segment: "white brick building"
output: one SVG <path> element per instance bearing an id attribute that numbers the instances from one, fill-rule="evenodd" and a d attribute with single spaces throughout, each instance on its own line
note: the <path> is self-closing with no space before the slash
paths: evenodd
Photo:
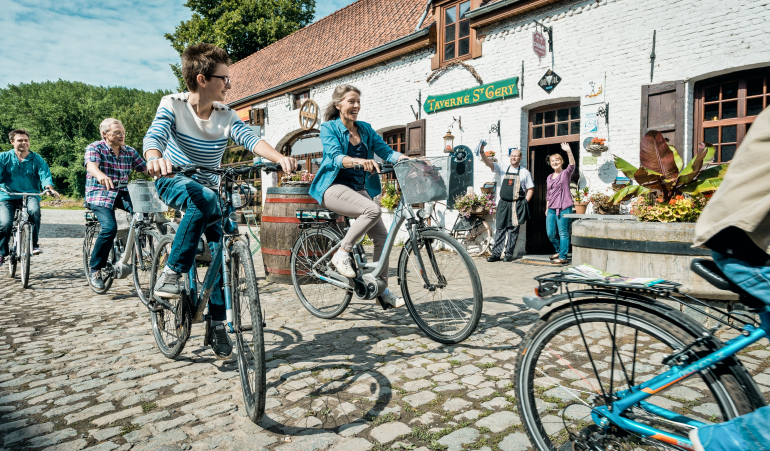
<path id="1" fill-rule="evenodd" d="M 429 2 L 428 15 L 417 32 L 425 0 L 361 0 L 233 65 L 232 74 L 237 86 L 227 99 L 233 109 L 266 108 L 265 138 L 280 150 L 299 152 L 314 146 L 312 139 L 293 142 L 305 133 L 299 126 L 295 98 L 308 96 L 323 109 L 337 84 L 351 83 L 363 91 L 360 117 L 397 144 L 406 138 L 406 125 L 412 123 L 412 147 L 429 155 L 442 155 L 442 138 L 451 124 L 455 142 L 473 148 L 483 138 L 506 159 L 508 147 L 520 148 L 539 188 L 531 204 L 533 214 L 517 252 L 548 253 L 544 222 L 545 177 L 550 170 L 544 160 L 560 141 L 570 141 L 579 161 L 580 183 L 603 191 L 617 176 L 610 153 L 637 164 L 640 138 L 648 129 L 662 130 L 687 161 L 700 140 L 719 144 L 723 161 L 728 161 L 755 115 L 770 103 L 770 1 L 719 2 L 710 0 L 649 1 L 615 0 L 498 0 L 481 4 L 481 0 Z M 453 65 L 428 83 L 429 76 L 453 61 L 461 61 L 474 70 L 485 84 L 519 76 L 519 95 L 427 114 L 422 110 L 423 128 L 415 121 L 416 99 L 456 92 L 481 85 L 468 68 Z M 533 32 L 542 29 L 535 21 L 552 28 L 552 50 L 541 61 L 533 50 Z M 468 30 L 468 55 L 445 59 L 446 38 Z M 597 80 L 603 90 L 604 102 L 581 106 L 586 80 Z M 596 164 L 584 159 L 593 156 L 582 147 L 585 138 L 605 137 L 610 151 L 596 156 Z M 537 84 L 550 67 L 562 80 L 549 94 Z M 447 10 L 461 14 L 467 3 L 471 9 L 462 22 L 447 33 Z M 478 159 L 475 163 L 475 187 L 493 178 L 491 172 Z M 608 111 L 606 118 L 597 117 L 597 131 L 585 130 L 586 118 L 601 109 Z M 566 112 L 574 119 L 580 106 L 580 122 L 557 124 Z M 466 44 L 454 41 L 455 54 Z M 489 131 L 499 123 L 500 136 Z M 263 179 L 263 187 L 275 182 Z"/>

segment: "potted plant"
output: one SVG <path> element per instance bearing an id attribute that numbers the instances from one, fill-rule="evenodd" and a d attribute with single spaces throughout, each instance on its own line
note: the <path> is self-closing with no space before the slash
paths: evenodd
<path id="1" fill-rule="evenodd" d="M 485 154 L 491 161 L 496 162 L 498 161 L 495 156 L 495 152 L 490 150 L 489 151 L 485 151 Z"/>
<path id="2" fill-rule="evenodd" d="M 303 187 L 310 186 L 313 180 L 315 175 L 306 170 L 301 171 L 285 175 L 281 180 L 281 186 L 288 187 Z"/>
<path id="3" fill-rule="evenodd" d="M 398 189 L 395 183 L 389 182 L 384 184 L 384 187 L 380 203 L 382 207 L 392 211 L 398 206 L 401 197 Z"/>
<path id="4" fill-rule="evenodd" d="M 582 189 L 577 189 L 573 201 L 574 199 L 575 214 L 585 214 L 587 209 L 589 188 L 585 187 Z"/>
<path id="5" fill-rule="evenodd" d="M 476 195 L 478 194 L 469 193 L 455 198 L 455 207 L 464 218 L 469 218 L 473 215 L 492 214 L 496 211 L 496 205 L 493 193 Z"/>
<path id="6" fill-rule="evenodd" d="M 588 196 L 588 200 L 593 206 L 594 212 L 601 215 L 616 215 L 620 214 L 620 205 L 613 202 L 613 197 L 616 192 L 611 189 L 604 192 L 596 192 Z"/>
<path id="7" fill-rule="evenodd" d="M 605 144 L 606 139 L 595 137 L 591 140 L 590 144 L 587 148 L 588 151 L 593 152 L 604 152 L 609 148 Z"/>

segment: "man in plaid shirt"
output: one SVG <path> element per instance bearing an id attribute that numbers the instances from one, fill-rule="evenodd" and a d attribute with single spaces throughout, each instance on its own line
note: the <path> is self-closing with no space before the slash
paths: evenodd
<path id="1" fill-rule="evenodd" d="M 117 182 L 127 182 L 132 169 L 147 174 L 146 163 L 136 150 L 125 144 L 125 130 L 121 122 L 112 118 L 107 118 L 100 124 L 100 130 L 103 140 L 90 144 L 85 150 L 85 165 L 87 170 L 86 191 L 86 202 L 97 217 L 101 226 L 101 231 L 94 244 L 90 261 L 90 282 L 95 289 L 104 289 L 104 280 L 101 271 L 106 265 L 110 250 L 117 234 L 117 225 L 114 208 L 119 208 L 133 214 L 131 202 L 126 188 L 116 189 Z"/>

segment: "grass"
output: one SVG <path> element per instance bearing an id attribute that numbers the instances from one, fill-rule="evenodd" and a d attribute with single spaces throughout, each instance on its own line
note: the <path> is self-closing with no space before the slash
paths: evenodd
<path id="1" fill-rule="evenodd" d="M 121 426 L 121 430 L 120 434 L 121 436 L 140 429 L 140 426 L 133 424 L 126 424 Z"/>
<path id="2" fill-rule="evenodd" d="M 389 413 L 382 415 L 377 416 L 373 415 L 366 415 L 365 420 L 370 422 L 372 428 L 373 428 L 382 424 L 388 423 L 397 420 L 400 416 L 393 412 L 389 412 Z"/>
<path id="3" fill-rule="evenodd" d="M 157 407 L 157 404 L 153 402 L 143 402 L 141 405 L 143 412 L 146 413 Z"/>

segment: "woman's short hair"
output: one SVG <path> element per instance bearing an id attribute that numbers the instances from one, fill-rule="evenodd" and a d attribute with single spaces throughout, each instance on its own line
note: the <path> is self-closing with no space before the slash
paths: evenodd
<path id="1" fill-rule="evenodd" d="M 563 163 L 564 159 L 560 153 L 556 152 L 547 156 L 547 163 L 550 164 L 551 162 L 551 157 L 556 156 L 558 156 L 562 161 Z"/>
<path id="2" fill-rule="evenodd" d="M 215 73 L 217 65 L 224 64 L 228 66 L 232 63 L 227 52 L 223 49 L 214 45 L 206 43 L 200 43 L 186 48 L 182 55 L 182 75 L 189 92 L 196 92 L 198 87 L 197 75 L 201 74 L 208 78 Z"/>
<path id="3" fill-rule="evenodd" d="M 353 91 L 361 95 L 361 91 L 357 88 L 349 84 L 341 84 L 334 89 L 331 102 L 326 107 L 324 113 L 324 121 L 328 121 L 333 120 L 339 117 L 340 113 L 336 106 L 336 105 L 340 103 L 347 93 Z"/>
<path id="4" fill-rule="evenodd" d="M 105 134 L 105 133 L 109 131 L 110 127 L 115 124 L 123 125 L 121 121 L 114 118 L 105 118 L 101 123 L 99 129 L 100 127 L 100 133 L 102 137 L 103 139 Z"/>

